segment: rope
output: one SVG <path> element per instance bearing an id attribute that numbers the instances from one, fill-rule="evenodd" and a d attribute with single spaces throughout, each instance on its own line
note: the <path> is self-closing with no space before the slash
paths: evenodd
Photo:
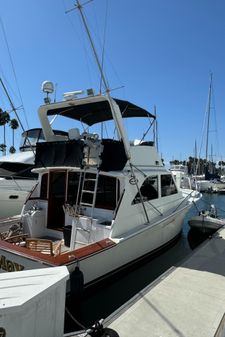
<path id="1" fill-rule="evenodd" d="M 216 206 L 216 209 L 224 213 L 225 213 L 225 210 L 220 208 Z M 203 202 L 210 206 L 212 203 L 207 202 L 206 200 L 202 199 Z"/>
<path id="2" fill-rule="evenodd" d="M 191 191 L 181 202 L 174 210 L 173 213 L 177 211 L 180 206 L 192 195 L 193 191 Z M 194 201 L 191 202 L 194 203 Z"/>
<path id="3" fill-rule="evenodd" d="M 86 327 L 73 316 L 67 307 L 65 307 L 66 312 L 73 321 L 80 327 L 86 331 L 88 329 Z"/>
<path id="4" fill-rule="evenodd" d="M 103 322 L 104 320 L 102 319 L 98 321 L 97 321 L 89 328 L 86 327 L 79 321 L 73 316 L 67 307 L 65 307 L 66 312 L 73 321 L 81 328 L 86 332 L 86 335 L 84 336 L 88 336 L 89 335 L 93 337 L 98 336 L 103 336 L 104 331 Z"/>
<path id="5" fill-rule="evenodd" d="M 194 200 L 193 203 L 198 212 L 200 212 L 200 210 L 197 206 Z"/>

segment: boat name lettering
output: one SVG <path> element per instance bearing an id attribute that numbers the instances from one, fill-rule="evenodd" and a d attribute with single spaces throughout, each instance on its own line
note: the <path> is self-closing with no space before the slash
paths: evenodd
<path id="1" fill-rule="evenodd" d="M 4 255 L 0 255 L 0 268 L 8 272 L 19 271 L 23 270 L 24 268 L 24 266 L 18 264 L 18 263 L 8 260 Z"/>

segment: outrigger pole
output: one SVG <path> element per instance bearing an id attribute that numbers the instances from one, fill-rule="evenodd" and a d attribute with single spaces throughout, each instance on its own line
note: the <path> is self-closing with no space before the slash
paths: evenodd
<path id="1" fill-rule="evenodd" d="M 76 0 L 75 9 L 78 9 L 80 13 L 86 32 L 97 64 L 103 83 L 105 90 L 110 106 L 112 113 L 113 118 L 115 122 L 119 136 L 122 140 L 124 145 L 126 155 L 128 160 L 130 160 L 131 156 L 130 155 L 130 147 L 128 139 L 123 126 L 121 113 L 117 105 L 111 97 L 109 88 L 106 81 L 103 70 L 100 63 L 99 58 L 97 53 L 89 30 L 83 13 L 82 8 L 83 8 L 79 1 L 80 0 Z M 72 9 L 66 12 L 67 13 L 74 9 Z"/>
<path id="2" fill-rule="evenodd" d="M 130 146 L 127 135 L 124 129 L 120 110 L 118 106 L 115 102 L 111 97 L 109 88 L 106 81 L 103 70 L 100 63 L 99 58 L 94 45 L 92 38 L 85 19 L 82 9 L 83 8 L 79 1 L 80 0 L 76 0 L 75 8 L 79 10 L 89 41 L 99 70 L 103 83 L 108 100 L 112 113 L 112 115 L 116 125 L 118 133 L 123 142 L 126 155 L 129 162 L 132 177 L 134 178 L 134 181 L 142 201 L 143 208 L 146 218 L 148 224 L 149 220 L 148 216 L 138 184 L 138 182 L 135 176 L 135 175 L 131 161 Z M 74 7 L 73 9 L 66 11 L 66 13 L 70 12 L 70 11 L 74 10 Z M 85 2 L 85 4 L 91 1 L 92 0 Z"/>

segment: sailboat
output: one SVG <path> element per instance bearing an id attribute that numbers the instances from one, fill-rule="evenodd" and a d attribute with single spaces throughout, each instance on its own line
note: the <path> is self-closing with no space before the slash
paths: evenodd
<path id="1" fill-rule="evenodd" d="M 206 132 L 206 144 L 205 163 L 206 161 L 205 168 L 205 175 L 200 180 L 197 176 L 192 178 L 194 178 L 194 183 L 199 191 L 202 192 L 220 192 L 218 191 L 225 188 L 225 183 L 221 181 L 219 176 L 214 174 L 215 173 L 210 172 L 208 152 L 209 145 L 209 132 L 210 122 L 212 103 L 211 105 L 212 97 L 212 91 L 213 81 L 212 74 L 210 74 L 210 83 L 209 88 L 208 101 L 206 117 L 207 121 Z"/>
<path id="2" fill-rule="evenodd" d="M 10 236 L 5 232 L 0 241 L 0 271 L 9 271 L 50 267 L 66 265 L 71 274 L 69 288 L 72 289 L 76 282 L 74 274 L 78 269 L 82 273 L 85 287 L 95 283 L 155 252 L 168 245 L 179 236 L 182 229 L 183 218 L 190 208 L 201 196 L 198 191 L 178 188 L 171 172 L 166 169 L 152 140 L 146 138 L 138 142 L 130 138 L 124 127 L 124 119 L 145 118 L 148 123 L 156 117 L 143 108 L 126 100 L 111 97 L 102 70 L 100 68 L 106 94 L 95 94 L 91 89 L 80 97 L 76 92 L 64 93 L 64 100 L 58 102 L 45 104 L 39 107 L 38 113 L 46 143 L 37 143 L 34 173 L 38 173 L 38 183 L 24 204 L 19 225 L 22 233 Z M 71 126 L 81 121 L 82 129 L 72 126 L 68 131 L 69 139 L 62 136 L 60 141 L 53 142 L 54 135 L 49 118 L 57 115 L 70 120 Z M 117 132 L 117 138 L 107 138 L 90 130 L 91 126 L 113 121 Z M 82 8 L 77 0 L 77 6 L 84 21 Z"/>

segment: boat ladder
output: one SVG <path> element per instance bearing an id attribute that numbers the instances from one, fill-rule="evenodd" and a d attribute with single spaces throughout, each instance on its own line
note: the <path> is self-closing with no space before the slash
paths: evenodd
<path id="1" fill-rule="evenodd" d="M 84 172 L 83 181 L 82 185 L 80 201 L 80 206 L 86 206 L 91 207 L 91 218 L 93 218 L 93 214 L 95 205 L 97 190 L 99 174 L 99 171 L 96 172 L 98 173 L 87 173 L 85 170 Z M 87 197 L 88 194 L 90 197 L 90 202 L 88 202 L 86 201 Z M 90 175 L 93 177 L 88 177 Z"/>
<path id="2" fill-rule="evenodd" d="M 85 169 L 80 175 L 79 187 L 80 191 L 80 201 L 77 200 L 76 210 L 80 210 L 76 214 L 75 218 L 76 224 L 76 231 L 74 241 L 74 246 L 76 243 L 85 245 L 90 242 L 90 239 L 93 222 L 93 218 L 96 199 L 98 183 L 99 175 L 99 170 L 95 173 L 86 172 Z M 88 237 L 87 241 L 83 242 L 77 240 L 77 231 L 82 232 L 88 232 Z M 86 216 L 82 216 L 80 213 L 81 207 L 91 207 L 90 215 Z M 85 221 L 86 217 L 86 224 L 84 227 L 83 221 Z"/>

